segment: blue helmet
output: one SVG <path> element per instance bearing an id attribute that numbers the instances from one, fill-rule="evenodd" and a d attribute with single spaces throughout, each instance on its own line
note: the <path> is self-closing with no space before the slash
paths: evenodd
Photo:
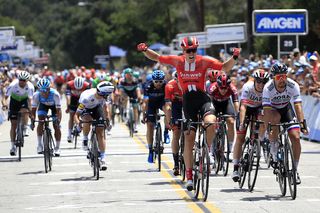
<path id="1" fill-rule="evenodd" d="M 154 70 L 152 74 L 152 79 L 155 80 L 164 80 L 165 76 L 165 73 L 161 70 Z"/>
<path id="2" fill-rule="evenodd" d="M 37 86 L 39 90 L 44 92 L 47 91 L 48 88 L 50 88 L 50 83 L 49 79 L 45 78 L 40 79 L 37 83 Z"/>
<path id="3" fill-rule="evenodd" d="M 273 65 L 271 69 L 271 73 L 273 76 L 277 74 L 287 74 L 287 70 L 288 70 L 287 66 L 285 64 L 277 63 Z"/>

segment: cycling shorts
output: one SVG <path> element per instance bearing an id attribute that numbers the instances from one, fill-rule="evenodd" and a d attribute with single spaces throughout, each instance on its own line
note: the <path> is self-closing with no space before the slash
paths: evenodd
<path id="1" fill-rule="evenodd" d="M 29 109 L 28 108 L 28 100 L 27 98 L 21 101 L 18 101 L 12 98 L 10 98 L 9 111 L 8 115 L 9 119 L 13 120 L 17 120 L 17 116 L 19 111 L 23 108 Z"/>

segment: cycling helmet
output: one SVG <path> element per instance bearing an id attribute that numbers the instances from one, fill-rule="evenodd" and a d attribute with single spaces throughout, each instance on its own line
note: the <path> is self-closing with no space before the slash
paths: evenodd
<path id="1" fill-rule="evenodd" d="M 25 81 L 30 79 L 30 73 L 29 73 L 26 71 L 21 71 L 18 76 L 18 79 L 21 80 L 25 80 Z"/>
<path id="2" fill-rule="evenodd" d="M 150 73 L 151 74 L 147 74 L 146 78 L 146 82 L 153 80 L 152 79 L 152 74 Z"/>
<path id="3" fill-rule="evenodd" d="M 101 73 L 99 76 L 100 81 L 104 81 L 107 75 L 105 73 Z"/>
<path id="4" fill-rule="evenodd" d="M 217 82 L 218 87 L 224 88 L 228 87 L 231 83 L 231 81 L 230 77 L 225 74 L 223 74 L 219 76 L 218 75 Z"/>
<path id="5" fill-rule="evenodd" d="M 152 79 L 155 80 L 164 80 L 165 76 L 165 73 L 161 70 L 154 70 L 152 74 Z"/>
<path id="6" fill-rule="evenodd" d="M 133 70 L 131 68 L 127 68 L 123 70 L 124 75 L 128 74 L 133 75 Z"/>
<path id="7" fill-rule="evenodd" d="M 218 76 L 220 75 L 220 71 L 216 70 L 210 70 L 208 74 L 208 77 L 211 82 L 212 82 L 216 81 Z"/>
<path id="8" fill-rule="evenodd" d="M 139 71 L 134 71 L 133 73 L 133 77 L 136 77 L 134 78 L 139 79 L 140 75 Z"/>
<path id="9" fill-rule="evenodd" d="M 75 89 L 79 90 L 82 89 L 83 85 L 85 80 L 81 77 L 77 77 L 74 79 L 74 83 Z"/>
<path id="10" fill-rule="evenodd" d="M 287 74 L 287 70 L 288 70 L 287 66 L 285 64 L 278 63 L 274 64 L 271 68 L 271 73 L 273 76 L 279 74 Z"/>
<path id="11" fill-rule="evenodd" d="M 47 91 L 48 88 L 50 88 L 50 82 L 47 78 L 43 78 L 41 79 L 37 82 L 37 86 L 39 90 L 44 92 Z"/>
<path id="12" fill-rule="evenodd" d="M 259 79 L 265 81 L 263 82 L 267 82 L 269 80 L 269 76 L 270 77 L 268 72 L 262 69 L 258 69 L 254 71 L 253 76 L 255 79 Z"/>
<path id="13" fill-rule="evenodd" d="M 178 79 L 178 76 L 177 71 L 174 71 L 172 74 L 173 79 L 176 80 Z"/>
<path id="14" fill-rule="evenodd" d="M 114 91 L 114 87 L 112 83 L 110 82 L 105 81 L 100 83 L 99 83 L 96 88 L 97 90 L 97 94 L 104 97 L 105 98 L 106 98 Z"/>
<path id="15" fill-rule="evenodd" d="M 188 36 L 189 37 L 184 37 L 181 43 L 181 48 L 185 50 L 186 49 L 194 49 L 198 47 L 199 45 L 198 39 L 196 37 L 192 37 Z"/>

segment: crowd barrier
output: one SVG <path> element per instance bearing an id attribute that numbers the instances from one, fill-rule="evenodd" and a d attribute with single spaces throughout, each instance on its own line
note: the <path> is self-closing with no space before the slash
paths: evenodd
<path id="1" fill-rule="evenodd" d="M 304 115 L 307 122 L 308 128 L 309 126 L 310 131 L 308 136 L 300 135 L 304 138 L 308 140 L 310 140 L 320 142 L 320 99 L 315 98 L 311 96 L 301 96 L 302 98 L 302 102 Z"/>

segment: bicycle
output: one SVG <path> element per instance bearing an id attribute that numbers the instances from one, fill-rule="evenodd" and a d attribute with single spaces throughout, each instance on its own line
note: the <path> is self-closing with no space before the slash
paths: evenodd
<path id="1" fill-rule="evenodd" d="M 223 171 L 223 174 L 225 177 L 228 173 L 229 163 L 229 158 L 231 150 L 230 151 L 228 143 L 229 145 L 227 134 L 227 123 L 226 119 L 231 117 L 235 117 L 234 115 L 230 115 L 219 113 L 217 116 L 217 122 L 219 126 L 216 137 L 215 136 L 214 144 L 212 147 L 213 151 L 212 151 L 214 159 L 213 169 L 215 170 L 215 174 L 218 174 L 219 171 Z"/>
<path id="2" fill-rule="evenodd" d="M 77 147 L 77 139 L 80 135 L 78 129 L 77 130 L 77 125 L 76 124 L 73 126 L 72 133 L 71 132 L 74 143 L 74 149 L 78 148 Z"/>
<path id="3" fill-rule="evenodd" d="M 250 123 L 250 128 L 249 137 L 246 137 L 242 150 L 242 155 L 240 159 L 239 171 L 240 175 L 239 184 L 239 188 L 242 188 L 246 179 L 247 172 L 248 174 L 248 188 L 250 192 L 253 191 L 256 181 L 258 173 L 260 163 L 261 153 L 261 144 L 259 140 L 259 131 L 260 125 L 264 123 L 263 121 L 257 120 L 253 117 L 252 116 L 245 121 L 247 127 Z"/>
<path id="4" fill-rule="evenodd" d="M 100 172 L 99 174 L 100 168 L 99 154 L 100 155 L 98 148 L 98 142 L 96 134 L 96 127 L 99 125 L 104 124 L 105 126 L 106 121 L 108 124 L 109 120 L 108 119 L 104 120 L 102 119 L 100 120 L 84 121 L 80 121 L 80 123 L 90 123 L 92 126 L 91 134 L 90 139 L 89 147 L 87 157 L 89 159 L 89 163 L 93 170 L 93 177 L 96 177 L 96 180 L 99 180 L 100 176 Z"/>
<path id="5" fill-rule="evenodd" d="M 128 117 L 128 123 L 129 133 L 130 137 L 133 137 L 134 129 L 134 125 L 135 121 L 134 118 L 133 103 L 135 99 L 131 98 L 130 98 L 129 102 Z"/>
<path id="6" fill-rule="evenodd" d="M 293 154 L 292 145 L 291 141 L 288 135 L 288 128 L 293 125 L 298 125 L 302 124 L 306 127 L 305 121 L 301 122 L 294 122 L 290 123 L 290 122 L 275 124 L 268 123 L 268 127 L 267 130 L 269 134 L 273 127 L 278 127 L 280 131 L 278 135 L 279 140 L 279 145 L 277 153 L 277 161 L 275 166 L 274 173 L 277 178 L 282 196 L 286 196 L 286 184 L 288 180 L 288 185 L 290 192 L 290 194 L 293 200 L 296 198 L 297 190 L 297 182 L 296 184 L 297 171 L 294 162 Z"/>
<path id="7" fill-rule="evenodd" d="M 43 123 L 44 123 L 43 140 L 43 144 L 44 148 L 43 152 L 44 156 L 44 159 L 45 173 L 47 173 L 52 170 L 52 163 L 53 151 L 55 147 L 55 144 L 52 135 L 52 131 L 49 125 L 50 122 L 55 122 L 56 120 L 56 118 L 51 116 L 46 116 L 44 120 L 34 120 L 34 122 Z"/>
<path id="8" fill-rule="evenodd" d="M 209 149 L 207 144 L 206 133 L 206 129 L 211 125 L 215 123 L 211 123 L 195 122 L 189 121 L 188 120 L 187 125 L 188 132 L 190 132 L 190 128 L 192 124 L 196 124 L 198 127 L 198 140 L 196 140 L 194 144 L 193 157 L 193 173 L 194 187 L 193 185 L 195 199 L 198 199 L 199 194 L 201 185 L 202 199 L 204 202 L 207 200 L 209 189 L 210 165 Z"/>
<path id="9" fill-rule="evenodd" d="M 17 117 L 17 127 L 16 132 L 15 145 L 17 149 L 18 155 L 18 161 L 21 162 L 21 150 L 24 145 L 24 136 L 23 129 L 24 131 L 24 126 L 22 118 L 22 115 L 25 113 L 30 113 L 28 112 L 18 112 Z"/>
<path id="10" fill-rule="evenodd" d="M 162 139 L 162 131 L 161 127 L 160 118 L 165 116 L 165 114 L 161 114 L 157 113 L 158 114 L 154 115 L 156 117 L 155 130 L 155 134 L 153 142 L 153 153 L 154 153 L 153 157 L 154 163 L 157 159 L 158 163 L 158 170 L 160 173 L 161 169 L 161 154 L 163 154 L 164 147 L 164 143 Z"/>
<path id="11" fill-rule="evenodd" d="M 120 122 L 120 108 L 118 104 L 114 104 L 113 102 L 112 107 L 112 124 L 114 127 L 115 123 L 115 118 L 117 115 L 118 119 L 118 122 Z"/>
<path id="12" fill-rule="evenodd" d="M 186 168 L 184 160 L 184 154 L 183 156 L 184 150 L 185 139 L 184 134 L 184 123 L 187 121 L 184 119 L 178 119 L 178 120 L 181 124 L 180 128 L 181 132 L 180 135 L 179 154 L 179 173 L 182 177 L 182 181 L 184 181 L 186 176 Z"/>

